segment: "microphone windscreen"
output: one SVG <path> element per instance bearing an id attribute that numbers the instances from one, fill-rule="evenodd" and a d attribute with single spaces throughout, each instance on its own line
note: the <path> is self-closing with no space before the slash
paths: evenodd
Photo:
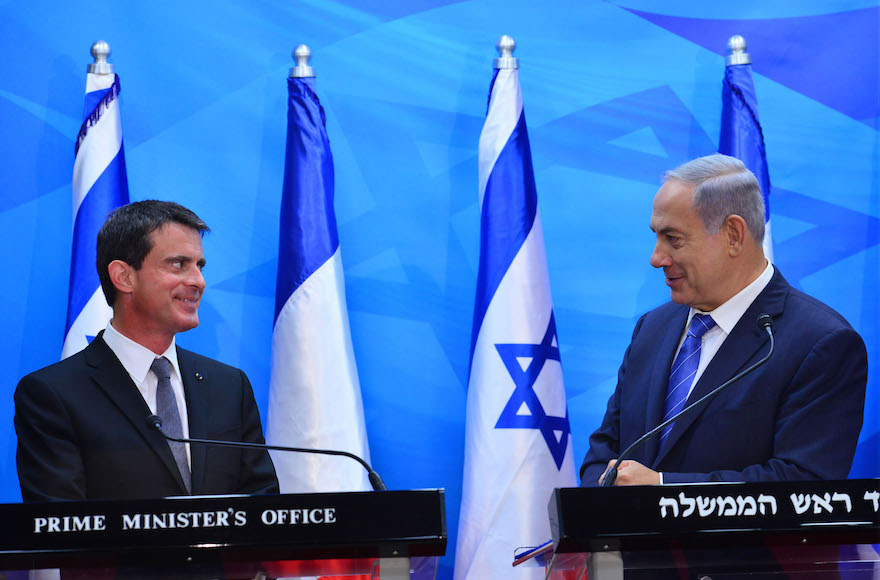
<path id="1" fill-rule="evenodd" d="M 771 317 L 768 314 L 764 313 L 758 316 L 757 323 L 760 329 L 768 329 L 773 330 L 773 322 Z"/>
<path id="2" fill-rule="evenodd" d="M 161 418 L 157 415 L 153 414 L 146 418 L 146 424 L 150 427 L 161 431 L 162 426 L 162 422 Z"/>

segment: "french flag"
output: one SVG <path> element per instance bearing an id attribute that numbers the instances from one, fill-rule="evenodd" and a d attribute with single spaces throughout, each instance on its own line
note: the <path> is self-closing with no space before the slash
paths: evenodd
<path id="1" fill-rule="evenodd" d="M 325 114 L 317 96 L 313 76 L 294 76 L 288 79 L 289 101 L 286 161 L 283 181 L 275 319 L 273 334 L 269 404 L 266 436 L 269 444 L 348 451 L 370 461 L 360 388 L 351 339 L 345 294 L 344 279 L 334 207 L 334 165 L 325 126 Z M 273 457 L 282 493 L 357 491 L 372 489 L 365 470 L 349 458 L 276 452 Z"/>

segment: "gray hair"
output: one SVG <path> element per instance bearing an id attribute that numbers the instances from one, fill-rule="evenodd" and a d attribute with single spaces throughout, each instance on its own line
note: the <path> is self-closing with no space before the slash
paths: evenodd
<path id="1" fill-rule="evenodd" d="M 742 217 L 753 239 L 760 245 L 763 241 L 765 229 L 765 212 L 763 198 L 759 183 L 754 174 L 738 159 L 720 154 L 713 154 L 687 162 L 665 174 L 665 179 L 672 179 L 694 185 L 692 207 L 696 210 L 709 234 L 717 234 L 727 217 L 734 214 Z"/>

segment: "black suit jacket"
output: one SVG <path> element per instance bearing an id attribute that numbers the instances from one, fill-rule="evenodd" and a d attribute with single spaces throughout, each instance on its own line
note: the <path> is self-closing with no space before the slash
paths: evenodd
<path id="1" fill-rule="evenodd" d="M 15 392 L 15 426 L 18 437 L 17 462 L 23 500 L 32 501 L 67 499 L 126 499 L 187 495 L 168 444 L 161 435 L 145 423 L 151 412 L 123 366 L 99 334 L 82 352 L 22 378 Z M 250 384 L 243 371 L 177 347 L 178 358 L 187 404 L 190 437 L 263 443 L 261 421 Z M 192 494 L 278 493 L 279 487 L 269 452 L 191 444 Z"/>
<path id="2" fill-rule="evenodd" d="M 775 352 L 766 364 L 734 384 L 708 404 L 675 423 L 663 451 L 659 450 L 659 437 L 648 441 L 630 458 L 663 473 L 664 483 L 738 481 L 836 479 L 848 476 L 862 424 L 867 373 L 867 353 L 861 337 L 831 308 L 791 287 L 778 271 L 739 321 L 696 383 L 687 403 L 692 403 L 765 355 L 769 345 L 768 335 L 755 322 L 763 312 L 774 318 Z M 670 367 L 688 315 L 688 306 L 668 303 L 644 315 L 637 324 L 619 372 L 619 378 L 601 426 L 590 438 L 590 447 L 581 469 L 582 485 L 596 485 L 608 462 L 642 435 L 661 422 Z"/>

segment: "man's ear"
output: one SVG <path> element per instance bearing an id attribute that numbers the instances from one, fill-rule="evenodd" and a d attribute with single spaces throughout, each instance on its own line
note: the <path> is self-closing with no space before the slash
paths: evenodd
<path id="1" fill-rule="evenodd" d="M 119 293 L 126 294 L 132 293 L 134 284 L 133 268 L 128 264 L 121 260 L 114 260 L 108 266 L 108 272 L 111 282 Z"/>
<path id="2" fill-rule="evenodd" d="M 743 252 L 748 234 L 747 226 L 743 218 L 735 213 L 727 217 L 722 228 L 727 243 L 729 257 L 735 257 Z"/>

